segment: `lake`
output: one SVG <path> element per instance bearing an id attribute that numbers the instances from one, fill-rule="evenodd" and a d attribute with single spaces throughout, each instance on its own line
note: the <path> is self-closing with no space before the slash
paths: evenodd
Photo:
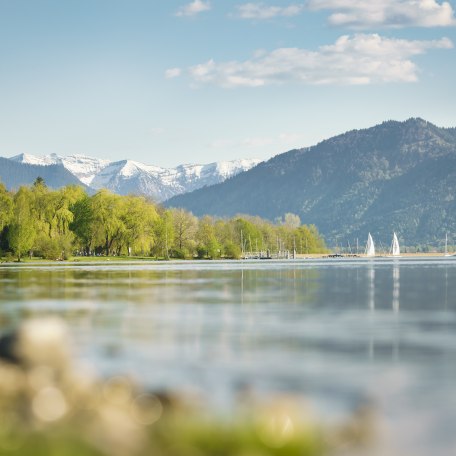
<path id="1" fill-rule="evenodd" d="M 61 316 L 70 326 L 79 358 L 92 364 L 101 375 L 129 374 L 149 388 L 192 392 L 202 394 L 217 413 L 228 413 L 238 394 L 246 389 L 263 398 L 282 393 L 304 396 L 320 416 L 328 420 L 343 418 L 361 404 L 374 405 L 380 419 L 380 432 L 398 454 L 443 455 L 456 454 L 456 382 L 456 258 L 392 258 L 271 261 L 123 262 L 1 265 L 0 270 L 0 330 L 5 332 L 26 318 L 51 314 Z"/>

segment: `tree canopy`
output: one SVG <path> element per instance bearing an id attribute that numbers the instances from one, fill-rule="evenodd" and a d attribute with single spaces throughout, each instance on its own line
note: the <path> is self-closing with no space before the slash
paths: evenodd
<path id="1" fill-rule="evenodd" d="M 199 219 L 185 209 L 166 209 L 141 196 L 121 196 L 102 189 L 91 197 L 81 187 L 67 186 L 55 191 L 47 187 L 43 179 L 37 178 L 31 187 L 21 187 L 15 192 L 8 192 L 0 182 L 0 245 L 20 259 L 26 254 L 38 256 L 49 259 L 63 259 L 73 255 L 151 256 L 158 258 L 239 258 L 244 252 L 295 250 L 299 253 L 320 253 L 326 251 L 325 243 L 314 226 L 301 225 L 299 218 L 293 214 L 285 214 L 283 220 L 276 224 L 258 217 L 238 215 L 228 220 L 206 216 Z"/>

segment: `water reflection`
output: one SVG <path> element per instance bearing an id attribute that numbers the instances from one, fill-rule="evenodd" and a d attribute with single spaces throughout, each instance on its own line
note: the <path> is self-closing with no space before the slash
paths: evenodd
<path id="1" fill-rule="evenodd" d="M 372 263 L 370 263 L 367 269 L 368 281 L 368 301 L 369 309 L 374 310 L 375 308 L 375 271 L 374 267 Z"/>
<path id="2" fill-rule="evenodd" d="M 436 260 L 408 260 L 402 257 L 400 262 L 391 260 L 260 262 L 133 263 L 129 264 L 28 266 L 0 267 L 0 330 L 8 328 L 31 315 L 57 314 L 69 321 L 81 356 L 90 361 L 104 374 L 128 373 L 154 388 L 193 389 L 211 397 L 217 406 L 227 407 L 241 388 L 249 387 L 262 394 L 280 391 L 304 394 L 328 414 L 342 413 L 366 398 L 372 398 L 382 404 L 387 394 L 387 416 L 400 417 L 419 405 L 425 410 L 445 410 L 442 420 L 440 414 L 431 416 L 437 422 L 456 421 L 456 393 L 453 380 L 456 375 L 456 287 L 451 286 L 456 280 L 456 262 Z M 395 394 L 401 398 L 393 403 L 388 400 Z"/>
<path id="3" fill-rule="evenodd" d="M 368 297 L 367 299 L 368 303 L 368 307 L 372 313 L 375 309 L 375 272 L 374 265 L 372 261 L 370 261 L 367 270 L 367 279 Z M 370 332 L 368 344 L 368 356 L 370 361 L 373 361 L 375 356 L 375 337 L 373 332 Z"/>
<path id="4" fill-rule="evenodd" d="M 400 303 L 399 299 L 400 297 L 400 273 L 399 264 L 396 260 L 393 266 L 393 292 L 392 307 L 394 312 L 399 312 L 400 307 Z"/>

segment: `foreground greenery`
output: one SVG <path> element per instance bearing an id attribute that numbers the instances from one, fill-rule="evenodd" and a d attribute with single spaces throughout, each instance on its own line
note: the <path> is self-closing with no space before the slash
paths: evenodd
<path id="1" fill-rule="evenodd" d="M 27 320 L 8 342 L 7 335 L 0 342 L 0 455 L 70 456 L 71 455 L 140 456 L 144 455 L 167 456 L 319 456 L 335 454 L 351 454 L 356 449 L 367 454 L 372 441 L 374 427 L 371 412 L 367 409 L 354 414 L 350 419 L 336 425 L 320 424 L 300 397 L 279 397 L 265 403 L 256 400 L 246 392 L 239 396 L 238 405 L 227 415 L 218 417 L 204 405 L 204 399 L 167 392 L 155 393 L 144 391 L 123 375 L 101 380 L 73 361 L 65 323 L 55 318 Z"/>
<path id="2" fill-rule="evenodd" d="M 273 254 L 279 251 L 296 251 L 300 253 L 321 253 L 326 251 L 325 244 L 314 225 L 301 225 L 300 218 L 292 214 L 287 214 L 275 224 L 257 217 L 237 216 L 227 220 L 205 216 L 199 219 L 183 209 L 166 209 L 143 197 L 137 196 L 121 196 L 102 190 L 91 196 L 78 186 L 69 186 L 56 190 L 49 189 L 39 177 L 31 187 L 21 187 L 15 192 L 8 192 L 0 182 L 0 257 L 3 250 L 5 258 L 13 256 L 19 260 L 25 255 L 41 257 L 47 259 L 65 259 L 74 254 L 85 256 L 102 255 L 111 256 L 151 256 L 157 258 L 239 258 L 243 252 L 268 252 Z"/>

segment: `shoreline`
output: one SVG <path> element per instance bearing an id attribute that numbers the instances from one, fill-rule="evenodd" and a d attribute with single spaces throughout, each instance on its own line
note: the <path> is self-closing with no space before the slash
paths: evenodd
<path id="1" fill-rule="evenodd" d="M 455 252 L 446 257 L 444 253 L 436 252 L 421 252 L 419 253 L 404 253 L 397 257 L 394 257 L 388 254 L 369 257 L 364 254 L 333 254 L 329 253 L 307 254 L 296 254 L 296 258 L 284 259 L 264 259 L 260 260 L 223 258 L 217 259 L 199 259 L 195 258 L 189 259 L 184 259 L 172 258 L 168 259 L 151 257 L 137 257 L 115 256 L 108 257 L 104 256 L 96 257 L 71 257 L 66 260 L 51 260 L 40 258 L 23 258 L 19 263 L 16 259 L 8 260 L 4 257 L 0 258 L 0 265 L 41 264 L 67 264 L 90 263 L 95 264 L 109 262 L 123 263 L 134 262 L 161 263 L 165 263 L 172 262 L 176 263 L 197 262 L 215 262 L 219 261 L 234 262 L 242 262 L 261 261 L 274 262 L 278 261 L 283 262 L 292 262 L 298 260 L 335 260 L 340 259 L 363 260 L 390 259 L 400 260 L 400 259 L 423 258 L 434 258 L 449 259 L 456 258 Z"/>

